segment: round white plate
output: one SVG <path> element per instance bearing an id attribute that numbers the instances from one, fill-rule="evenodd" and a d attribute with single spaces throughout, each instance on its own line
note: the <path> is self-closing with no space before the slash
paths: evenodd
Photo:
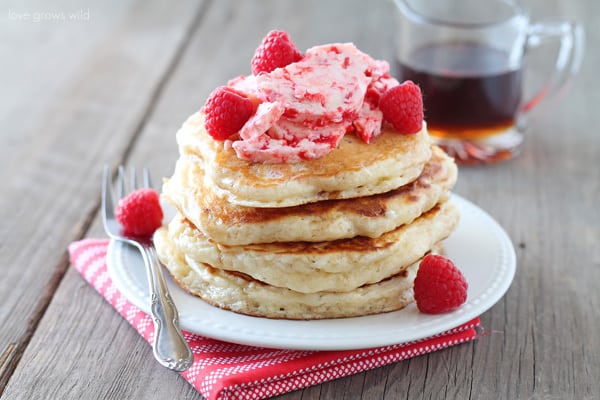
<path id="1" fill-rule="evenodd" d="M 167 275 L 169 289 L 179 311 L 181 325 L 184 330 L 225 341 L 257 346 L 294 349 L 325 350 L 358 349 L 401 343 L 425 338 L 451 329 L 480 315 L 494 305 L 508 289 L 515 274 L 516 262 L 514 247 L 506 233 L 494 219 L 475 205 L 454 194 L 451 198 L 461 211 L 461 219 L 457 228 L 444 243 L 445 253 L 462 271 L 469 285 L 467 302 L 455 312 L 438 315 L 430 315 L 419 312 L 414 303 L 399 311 L 362 317 L 308 321 L 278 320 L 241 315 L 214 307 L 180 289 Z M 149 312 L 147 280 L 143 262 L 137 250 L 119 242 L 112 241 L 108 249 L 107 262 L 109 272 L 116 286 L 129 301 L 147 313 Z"/>

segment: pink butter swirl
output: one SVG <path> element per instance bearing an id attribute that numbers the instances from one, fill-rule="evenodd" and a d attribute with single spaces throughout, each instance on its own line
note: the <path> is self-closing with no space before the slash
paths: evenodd
<path id="1" fill-rule="evenodd" d="M 383 116 L 377 105 L 380 96 L 388 89 L 400 83 L 389 75 L 389 63 L 375 59 L 358 50 L 352 43 L 319 45 L 308 49 L 303 59 L 268 73 L 239 77 L 230 81 L 227 85 L 259 102 L 255 112 L 240 130 L 238 139 L 226 141 L 226 146 L 231 146 L 239 158 L 254 162 L 271 163 L 293 163 L 322 157 L 337 147 L 343 136 L 353 130 L 366 144 L 380 134 Z"/>

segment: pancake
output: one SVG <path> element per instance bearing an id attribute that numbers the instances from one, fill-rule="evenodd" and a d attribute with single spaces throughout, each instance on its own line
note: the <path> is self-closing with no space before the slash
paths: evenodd
<path id="1" fill-rule="evenodd" d="M 402 83 L 401 98 L 392 92 L 392 102 L 401 101 L 402 113 L 379 107 L 387 95 L 401 83 L 389 75 L 389 64 L 361 52 L 352 43 L 336 43 L 309 48 L 296 60 L 273 70 L 235 78 L 213 91 L 200 111 L 190 116 L 176 133 L 179 155 L 172 178 L 164 180 L 162 197 L 178 209 L 170 223 L 156 231 L 153 238 L 159 257 L 180 287 L 217 307 L 248 315 L 301 320 L 362 316 L 401 309 L 413 301 L 413 283 L 421 258 L 438 249 L 460 220 L 458 210 L 449 199 L 458 174 L 453 160 L 431 142 L 425 122 L 420 128 L 400 125 L 422 119 L 423 112 L 419 88 L 412 82 Z M 205 127 L 205 112 L 208 116 L 210 136 Z"/>
<path id="2" fill-rule="evenodd" d="M 365 144 L 359 137 L 349 133 L 344 136 L 336 150 L 320 158 L 302 162 L 274 164 L 254 163 L 238 158 L 227 141 L 216 141 L 206 133 L 204 126 L 204 116 L 198 112 L 189 117 L 177 133 L 177 139 L 181 156 L 193 156 L 201 163 L 206 175 L 203 185 L 233 204 L 252 207 L 285 207 L 325 200 L 351 198 L 387 192 L 413 181 L 420 175 L 431 154 L 431 142 L 424 123 L 421 132 L 411 135 L 401 135 L 385 126 L 383 132 L 371 144 Z"/>
<path id="3" fill-rule="evenodd" d="M 377 282 L 399 272 L 422 257 L 437 243 L 446 238 L 454 229 L 460 217 L 454 204 L 446 202 L 437 206 L 411 223 L 400 227 L 377 238 L 356 237 L 342 240 L 312 243 L 308 242 L 291 242 L 234 246 L 224 245 L 209 239 L 200 232 L 180 215 L 172 220 L 168 228 L 168 236 L 171 243 L 193 263 L 204 263 L 218 269 L 241 272 L 270 285 L 285 288 L 304 293 L 327 291 L 343 292 L 352 290 L 364 285 Z"/>
<path id="4" fill-rule="evenodd" d="M 193 156 L 181 157 L 177 162 L 173 176 L 162 185 L 163 197 L 173 205 L 207 237 L 222 244 L 237 245 L 260 243 L 301 241 L 316 242 L 362 236 L 374 238 L 410 222 L 439 202 L 446 200 L 450 190 L 456 182 L 457 166 L 440 148 L 433 146 L 431 159 L 426 164 L 420 176 L 414 181 L 390 192 L 359 198 L 339 200 L 329 200 L 292 207 L 272 208 L 245 207 L 233 205 L 204 186 L 204 173 L 201 163 L 194 160 Z"/>
<path id="5" fill-rule="evenodd" d="M 413 301 L 412 288 L 419 262 L 413 264 L 399 273 L 380 282 L 364 286 L 348 292 L 333 292 L 301 293 L 285 288 L 275 287 L 256 280 L 245 274 L 217 269 L 205 264 L 195 262 L 180 252 L 171 243 L 166 230 L 162 228 L 155 236 L 159 256 L 179 286 L 190 293 L 215 306 L 242 314 L 272 318 L 303 320 L 350 317 L 387 312 L 401 309 Z"/>

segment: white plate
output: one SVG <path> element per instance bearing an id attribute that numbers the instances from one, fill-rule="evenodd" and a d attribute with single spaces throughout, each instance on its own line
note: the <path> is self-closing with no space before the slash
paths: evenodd
<path id="1" fill-rule="evenodd" d="M 267 347 L 295 349 L 324 350 L 359 349 L 407 342 L 424 338 L 449 330 L 480 315 L 494 305 L 508 289 L 515 274 L 516 262 L 514 247 L 506 233 L 495 220 L 474 204 L 454 194 L 452 199 L 461 211 L 461 219 L 457 228 L 444 244 L 446 254 L 463 272 L 469 285 L 467 302 L 455 312 L 438 315 L 421 314 L 413 304 L 399 311 L 363 317 L 308 321 L 277 320 L 247 316 L 216 308 L 182 290 L 168 276 L 168 285 L 179 312 L 182 328 L 201 335 L 235 343 Z M 116 286 L 129 301 L 147 313 L 149 313 L 147 282 L 142 259 L 137 251 L 119 242 L 110 242 L 107 258 L 108 270 Z"/>

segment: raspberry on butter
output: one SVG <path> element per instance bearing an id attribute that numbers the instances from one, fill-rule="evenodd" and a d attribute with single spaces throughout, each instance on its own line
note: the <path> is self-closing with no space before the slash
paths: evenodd
<path id="1" fill-rule="evenodd" d="M 120 200 L 115 211 L 115 216 L 117 220 L 121 225 L 125 234 L 140 237 L 149 237 L 162 225 L 163 213 L 159 200 L 159 194 L 155 190 L 145 188 L 134 191 Z"/>
<path id="2" fill-rule="evenodd" d="M 251 61 L 251 69 L 253 74 L 257 75 L 262 72 L 268 73 L 280 67 L 284 67 L 303 58 L 302 54 L 291 40 L 288 33 L 280 30 L 271 30 L 265 37 L 257 49 Z"/>
<path id="3" fill-rule="evenodd" d="M 419 86 L 410 81 L 406 81 L 401 84 L 393 87 L 386 91 L 381 97 L 379 101 L 379 106 L 383 114 L 384 119 L 390 122 L 399 133 L 404 134 L 417 134 L 422 128 L 422 124 L 424 116 L 422 95 Z"/>
<path id="4" fill-rule="evenodd" d="M 414 283 L 414 297 L 418 308 L 422 313 L 437 314 L 453 311 L 466 302 L 468 285 L 461 271 L 456 267 L 452 261 L 445 257 L 438 255 L 428 255 L 421 262 Z"/>
<path id="5" fill-rule="evenodd" d="M 208 98 L 203 108 L 205 115 L 205 126 L 208 134 L 217 140 L 224 140 L 241 129 L 254 112 L 254 106 L 251 100 L 247 97 L 230 87 L 224 86 L 220 86 L 215 89 Z"/>

